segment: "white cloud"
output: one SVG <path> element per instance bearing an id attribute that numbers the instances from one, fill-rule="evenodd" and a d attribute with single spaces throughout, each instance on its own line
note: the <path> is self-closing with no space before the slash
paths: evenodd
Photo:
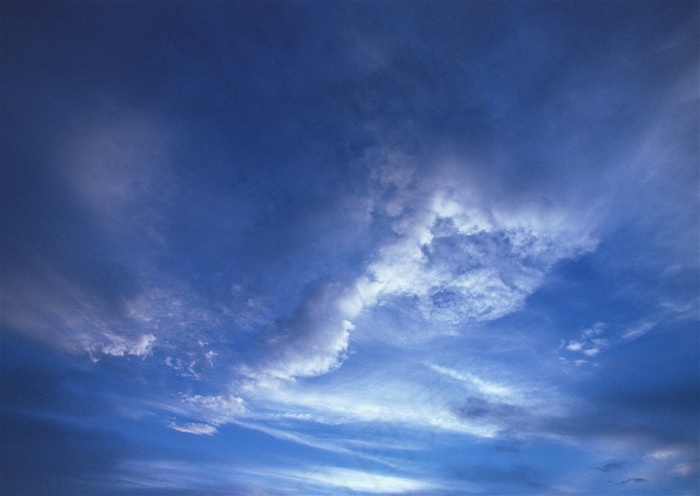
<path id="1" fill-rule="evenodd" d="M 681 454 L 681 450 L 671 448 L 669 449 L 663 449 L 657 450 L 649 454 L 648 457 L 658 460 L 664 460 L 675 457 Z"/>
<path id="2" fill-rule="evenodd" d="M 219 425 L 229 423 L 240 417 L 244 416 L 247 412 L 244 399 L 228 394 L 226 395 L 212 395 L 208 396 L 202 395 L 184 396 L 183 401 L 194 409 L 195 414 L 201 416 L 208 422 L 214 425 Z"/>
<path id="3" fill-rule="evenodd" d="M 628 328 L 622 336 L 622 339 L 627 340 L 633 340 L 638 338 L 644 335 L 654 328 L 655 323 L 651 322 L 644 322 L 637 325 Z"/>
<path id="4" fill-rule="evenodd" d="M 360 470 L 351 468 L 323 465 L 314 465 L 298 468 L 266 465 L 197 463 L 193 464 L 170 460 L 131 459 L 120 462 L 118 479 L 121 484 L 127 487 L 144 489 L 148 488 L 173 491 L 182 490 L 196 490 L 200 492 L 216 492 L 223 488 L 236 494 L 330 494 L 338 492 L 358 492 L 376 494 L 395 494 L 437 491 L 445 488 L 442 484 L 412 476 L 406 476 L 395 470 L 388 472 L 376 470 Z M 300 466 L 296 462 L 292 466 Z"/>
<path id="5" fill-rule="evenodd" d="M 25 274 L 10 274 L 0 289 L 0 323 L 8 329 L 72 354 L 86 354 L 95 362 L 103 355 L 118 357 L 134 356 L 149 357 L 156 346 L 170 351 L 172 364 L 176 364 L 176 360 L 185 361 L 173 355 L 205 336 L 225 320 L 223 313 L 214 309 L 186 287 L 170 281 L 159 281 L 161 285 L 143 286 L 141 291 L 127 298 L 122 298 L 116 303 L 97 293 L 88 285 L 82 285 L 57 271 L 44 267 Z M 211 366 L 215 355 L 206 353 L 212 350 L 203 350 L 198 360 Z"/>
<path id="6" fill-rule="evenodd" d="M 423 367 L 409 358 L 395 355 L 386 355 L 381 367 L 343 369 L 326 380 L 259 384 L 242 393 L 252 408 L 249 418 L 269 424 L 280 423 L 284 429 L 306 429 L 303 425 L 309 423 L 352 426 L 367 425 L 369 440 L 374 439 L 375 431 L 385 428 L 391 430 L 393 442 L 412 442 L 429 434 L 447 433 L 492 439 L 509 426 L 508 420 L 492 416 L 468 417 L 462 414 L 459 407 L 466 397 L 477 397 L 521 415 L 525 415 L 531 420 L 538 416 L 561 416 L 561 399 L 556 392 L 534 384 L 517 384 L 489 378 L 483 374 L 470 373 L 439 366 Z M 523 425 L 523 434 L 531 435 L 533 426 Z M 366 440 L 362 435 L 354 433 L 355 439 Z"/>
<path id="7" fill-rule="evenodd" d="M 340 366 L 348 347 L 349 336 L 354 326 L 350 321 L 344 318 L 344 313 L 339 302 L 339 286 L 326 284 L 317 286 L 303 304 L 291 318 L 278 321 L 267 336 L 264 356 L 253 366 L 240 367 L 241 372 L 256 383 L 262 383 L 272 380 L 292 380 L 298 377 L 310 377 L 324 374 Z"/>
<path id="8" fill-rule="evenodd" d="M 361 452 L 358 448 L 365 448 L 376 449 L 378 446 L 368 443 L 363 446 L 355 439 L 329 438 L 317 438 L 313 436 L 297 432 L 293 432 L 286 421 L 283 428 L 275 428 L 265 423 L 246 421 L 235 421 L 236 425 L 242 427 L 258 431 L 275 438 L 335 454 L 345 455 L 351 457 L 356 460 L 361 460 L 374 463 L 378 463 L 391 468 L 398 468 L 397 462 L 385 457 L 381 457 Z M 269 417 L 263 420 L 269 421 L 272 419 Z M 284 415 L 285 419 L 289 419 L 291 417 Z M 384 445 L 380 449 L 387 449 Z M 258 417 L 266 417 L 263 415 L 258 415 Z M 395 449 L 407 449 L 403 447 Z M 276 414 L 271 417 L 278 417 Z"/>
<path id="9" fill-rule="evenodd" d="M 113 356 L 120 356 L 130 355 L 142 357 L 148 356 L 151 352 L 152 347 L 157 338 L 152 334 L 143 334 L 133 339 L 129 339 L 122 336 L 110 336 L 112 342 L 101 349 L 102 353 Z"/>
<path id="10" fill-rule="evenodd" d="M 376 494 L 392 494 L 421 491 L 426 492 L 438 490 L 439 486 L 432 483 L 413 478 L 409 478 L 366 470 L 357 470 L 345 468 L 324 466 L 314 466 L 305 471 L 289 471 L 281 470 L 280 474 L 300 481 L 309 492 L 319 486 L 327 488 L 341 489 Z"/>
<path id="11" fill-rule="evenodd" d="M 208 424 L 198 423 L 187 423 L 179 424 L 175 422 L 170 422 L 169 427 L 179 432 L 187 433 L 197 435 L 208 435 L 210 436 L 215 434 L 218 432 L 216 427 Z"/>
<path id="12" fill-rule="evenodd" d="M 517 213 L 479 208 L 476 203 L 455 193 L 437 190 L 417 213 L 402 217 L 394 226 L 401 238 L 381 248 L 375 260 L 368 266 L 367 273 L 356 281 L 356 289 L 347 304 L 356 311 L 380 303 L 390 303 L 393 297 L 416 297 L 422 317 L 431 322 L 455 325 L 470 322 L 492 320 L 518 309 L 538 286 L 546 273 L 556 261 L 592 250 L 595 244 L 587 233 L 578 232 L 575 224 L 565 214 L 534 211 Z"/>
<path id="13" fill-rule="evenodd" d="M 379 307 L 405 311 L 407 301 L 433 335 L 453 332 L 461 325 L 497 319 L 522 307 L 527 297 L 536 290 L 555 262 L 589 252 L 595 248 L 596 242 L 586 228 L 563 209 L 528 206 L 517 211 L 485 205 L 474 187 L 466 186 L 456 189 L 447 176 L 420 184 L 411 161 L 391 153 L 380 153 L 372 167 L 371 196 L 374 212 L 389 218 L 392 230 L 370 258 L 366 270 L 345 288 L 328 284 L 310 293 L 294 315 L 286 320 L 278 320 L 268 333 L 263 357 L 241 368 L 241 372 L 256 383 L 322 375 L 338 368 L 348 355 L 351 333 L 363 313 Z"/>
<path id="14" fill-rule="evenodd" d="M 603 333 L 606 329 L 605 323 L 598 322 L 586 330 L 582 331 L 581 336 L 584 338 L 591 338 L 599 335 Z"/>
<path id="15" fill-rule="evenodd" d="M 652 321 L 646 320 L 628 327 L 621 333 L 611 337 L 603 337 L 602 334 L 608 332 L 608 327 L 605 323 L 599 322 L 584 330 L 580 333 L 578 338 L 568 341 L 568 345 L 564 340 L 556 351 L 564 350 L 574 353 L 578 353 L 587 357 L 591 358 L 599 356 L 602 352 L 611 348 L 639 338 L 652 330 L 658 323 L 656 320 Z M 573 361 L 577 366 L 594 363 L 583 359 L 577 359 Z M 567 358 L 560 358 L 563 363 L 570 363 Z"/>
<path id="16" fill-rule="evenodd" d="M 251 399 L 261 410 L 293 412 L 302 412 L 309 415 L 309 421 L 327 424 L 353 424 L 359 422 L 381 425 L 401 425 L 408 428 L 432 431 L 451 432 L 483 437 L 492 437 L 498 432 L 494 426 L 462 419 L 453 411 L 452 403 L 459 399 L 461 390 L 448 388 L 438 389 L 433 385 L 429 386 L 387 377 L 383 385 L 369 388 L 361 384 L 351 384 L 348 380 L 330 387 L 311 388 L 308 384 L 295 387 L 278 385 L 257 389 Z"/>
<path id="17" fill-rule="evenodd" d="M 520 308 L 531 293 L 535 291 L 552 265 L 563 258 L 574 257 L 592 250 L 596 243 L 585 230 L 580 230 L 572 219 L 560 212 L 541 212 L 533 209 L 515 214 L 505 211 L 485 210 L 453 193 L 436 191 L 424 209 L 414 215 L 401 218 L 395 225 L 400 239 L 380 248 L 374 261 L 369 264 L 367 272 L 356 280 L 354 285 L 345 292 L 340 302 L 342 309 L 353 317 L 365 310 L 380 305 L 391 305 L 394 300 L 407 297 L 414 298 L 421 317 L 437 330 L 445 325 L 450 326 L 496 319 Z"/>
<path id="18" fill-rule="evenodd" d="M 612 343 L 610 340 L 598 337 L 606 331 L 607 327 L 604 323 L 598 322 L 581 332 L 578 339 L 572 340 L 565 346 L 565 350 L 574 353 L 579 353 L 588 357 L 593 357 L 597 356 L 604 350 L 610 347 Z M 588 360 L 578 359 L 573 362 L 578 366 L 590 363 Z"/>
<path id="19" fill-rule="evenodd" d="M 583 343 L 579 341 L 570 341 L 568 345 L 566 347 L 567 350 L 572 351 L 582 351 L 583 347 Z"/>
<path id="20" fill-rule="evenodd" d="M 471 388 L 475 389 L 479 393 L 488 396 L 492 396 L 497 398 L 510 399 L 518 399 L 522 398 L 522 394 L 513 387 L 486 380 L 471 373 L 457 371 L 446 367 L 435 365 L 427 365 L 430 369 L 464 383 Z"/>

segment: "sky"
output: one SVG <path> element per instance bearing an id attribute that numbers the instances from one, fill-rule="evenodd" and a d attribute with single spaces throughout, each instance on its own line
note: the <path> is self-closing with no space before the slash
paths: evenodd
<path id="1" fill-rule="evenodd" d="M 700 5 L 698 1 L 295 1 L 3 2 L 0 6 L 0 440 L 0 493 L 7 495 L 187 496 L 192 495 L 700 495 Z"/>

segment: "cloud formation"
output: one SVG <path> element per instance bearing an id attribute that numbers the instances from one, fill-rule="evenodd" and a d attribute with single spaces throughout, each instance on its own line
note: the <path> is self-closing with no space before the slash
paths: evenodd
<path id="1" fill-rule="evenodd" d="M 698 203 L 700 15 L 696 1 L 650 1 L 643 4 L 518 2 L 376 3 L 190 3 L 125 5 L 113 3 L 6 4 L 0 19 L 1 104 L 0 125 L 0 356 L 4 452 L 0 466 L 0 486 L 19 494 L 164 494 L 509 494 L 692 493 L 698 485 L 698 277 L 700 210 Z"/>
<path id="2" fill-rule="evenodd" d="M 191 422 L 180 424 L 174 422 L 169 423 L 169 427 L 176 431 L 186 433 L 197 435 L 208 435 L 210 436 L 215 434 L 219 431 L 214 426 L 207 424 L 197 423 Z"/>

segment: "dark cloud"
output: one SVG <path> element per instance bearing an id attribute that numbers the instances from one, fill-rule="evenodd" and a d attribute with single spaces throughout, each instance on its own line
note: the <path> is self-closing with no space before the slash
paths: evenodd
<path id="1" fill-rule="evenodd" d="M 643 478 L 639 478 L 638 477 L 634 478 L 628 478 L 624 480 L 615 483 L 618 485 L 622 485 L 630 483 L 640 483 L 647 482 L 647 479 Z"/>
<path id="2" fill-rule="evenodd" d="M 597 467 L 597 469 L 603 472 L 609 472 L 618 470 L 622 470 L 624 467 L 624 463 L 622 462 L 610 462 L 612 463 L 608 463 L 601 467 Z"/>
<path id="3" fill-rule="evenodd" d="M 523 419 L 527 416 L 527 412 L 523 408 L 503 402 L 499 402 L 489 401 L 479 397 L 471 396 L 466 398 L 462 404 L 457 409 L 457 413 L 466 419 L 482 419 L 508 423 L 514 422 L 521 423 Z"/>

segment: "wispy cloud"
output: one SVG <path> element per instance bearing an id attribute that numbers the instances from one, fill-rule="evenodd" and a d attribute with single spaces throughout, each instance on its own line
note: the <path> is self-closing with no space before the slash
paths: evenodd
<path id="1" fill-rule="evenodd" d="M 609 472 L 614 471 L 621 470 L 625 467 L 623 462 L 610 462 L 612 463 L 608 463 L 601 467 L 597 467 L 597 469 L 603 472 Z"/>
<path id="2" fill-rule="evenodd" d="M 688 477 L 699 472 L 700 472 L 700 462 L 695 461 L 693 462 L 684 462 L 677 465 L 671 470 L 671 474 L 680 476 L 684 477 Z"/>
<path id="3" fill-rule="evenodd" d="M 517 396 L 522 396 L 521 392 L 509 386 L 489 381 L 468 372 L 460 372 L 446 367 L 435 365 L 427 365 L 433 370 L 439 373 L 462 382 L 472 387 L 478 392 L 485 395 L 503 398 L 513 398 Z"/>
<path id="4" fill-rule="evenodd" d="M 210 436 L 215 434 L 218 432 L 216 427 L 208 424 L 198 423 L 189 422 L 180 424 L 176 422 L 171 422 L 169 425 L 170 428 L 179 432 L 187 433 L 197 435 L 208 435 Z"/>
<path id="5" fill-rule="evenodd" d="M 404 475 L 393 471 L 364 470 L 330 465 L 316 465 L 294 464 L 299 468 L 286 466 L 258 466 L 250 464 L 231 465 L 216 463 L 205 463 L 193 464 L 166 459 L 154 460 L 127 460 L 120 465 L 121 473 L 115 481 L 120 485 L 132 488 L 148 488 L 174 491 L 207 488 L 218 494 L 217 489 L 223 485 L 250 494 L 259 494 L 261 490 L 266 494 L 312 494 L 342 491 L 364 494 L 414 494 L 418 492 L 429 492 L 438 494 L 445 490 L 445 486 L 430 479 Z"/>
<path id="6" fill-rule="evenodd" d="M 654 322 L 643 322 L 631 327 L 624 332 L 622 336 L 621 336 L 623 340 L 632 340 L 637 339 L 646 334 L 654 328 L 655 324 Z"/>
<path id="7" fill-rule="evenodd" d="M 407 493 L 439 491 L 441 487 L 435 483 L 414 478 L 404 477 L 383 473 L 328 466 L 315 466 L 303 471 L 281 471 L 280 475 L 300 482 L 300 491 L 329 490 L 349 490 L 355 492 L 378 494 L 402 494 Z"/>
<path id="8" fill-rule="evenodd" d="M 120 336 L 108 335 L 107 337 L 112 341 L 110 344 L 103 346 L 101 350 L 104 354 L 118 357 L 128 355 L 132 355 L 141 357 L 145 357 L 149 355 L 157 338 L 152 334 L 142 334 L 135 339 L 129 340 Z"/>
<path id="9" fill-rule="evenodd" d="M 183 396 L 183 401 L 185 405 L 193 410 L 197 416 L 201 416 L 211 423 L 215 425 L 225 424 L 245 415 L 247 411 L 244 400 L 229 394 L 225 395 L 207 396 L 200 395 Z"/>

